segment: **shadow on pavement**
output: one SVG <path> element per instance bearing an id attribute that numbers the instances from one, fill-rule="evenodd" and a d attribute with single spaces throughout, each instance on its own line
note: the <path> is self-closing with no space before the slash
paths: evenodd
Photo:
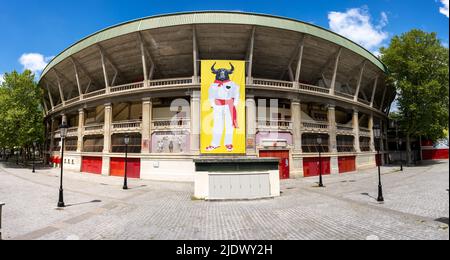
<path id="1" fill-rule="evenodd" d="M 96 203 L 100 203 L 103 201 L 99 200 L 91 200 L 93 201 L 85 202 L 70 204 L 66 205 L 66 208 L 69 207 L 77 206 L 87 204 Z"/>

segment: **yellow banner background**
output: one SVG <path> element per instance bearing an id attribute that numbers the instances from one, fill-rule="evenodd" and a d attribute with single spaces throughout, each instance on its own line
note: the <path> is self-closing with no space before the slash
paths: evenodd
<path id="1" fill-rule="evenodd" d="M 201 90 L 201 154 L 246 154 L 246 118 L 245 106 L 246 98 L 245 61 L 221 60 L 205 60 L 201 62 L 201 80 L 202 78 Z M 216 64 L 215 69 L 231 69 L 230 62 L 235 68 L 234 73 L 230 75 L 230 80 L 239 86 L 240 99 L 237 108 L 237 116 L 239 128 L 234 130 L 233 141 L 234 150 L 231 152 L 227 151 L 224 141 L 225 137 L 225 133 L 222 137 L 219 149 L 212 151 L 207 151 L 206 148 L 211 145 L 213 138 L 214 116 L 214 111 L 211 103 L 209 99 L 209 91 L 216 79 L 216 76 L 211 69 L 215 62 Z"/>

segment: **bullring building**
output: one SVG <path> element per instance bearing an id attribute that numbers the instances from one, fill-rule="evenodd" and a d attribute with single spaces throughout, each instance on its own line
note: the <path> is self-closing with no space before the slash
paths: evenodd
<path id="1" fill-rule="evenodd" d="M 265 157 L 280 158 L 280 179 L 314 176 L 318 174 L 319 150 L 322 155 L 322 167 L 325 174 L 342 174 L 360 169 L 376 167 L 376 150 L 384 151 L 387 146 L 387 116 L 396 93 L 394 88 L 386 83 L 387 68 L 374 55 L 357 44 L 328 30 L 292 19 L 256 14 L 229 12 L 196 12 L 165 15 L 136 20 L 105 29 L 81 40 L 68 48 L 51 61 L 42 74 L 38 85 L 44 92 L 47 158 L 51 163 L 60 164 L 67 168 L 85 173 L 119 176 L 123 175 L 125 151 L 124 137 L 129 136 L 128 175 L 135 178 L 175 181 L 193 181 L 196 159 L 259 158 Z M 239 97 L 244 107 L 240 126 L 243 130 L 245 151 L 238 154 L 230 152 L 237 148 L 228 144 L 224 153 L 204 154 L 202 147 L 211 150 L 218 148 L 202 142 L 202 110 L 211 104 L 203 104 L 201 91 L 205 78 L 202 71 L 236 73 L 237 67 L 232 61 L 243 61 L 245 95 Z M 65 121 L 69 126 L 65 142 L 64 160 L 60 161 L 61 141 L 59 126 Z M 215 99 L 213 106 L 224 106 L 223 113 L 228 116 L 231 112 L 232 102 Z M 226 65 L 204 68 L 202 61 L 224 60 Z M 373 126 L 378 126 L 383 130 L 379 139 L 374 136 Z M 224 81 L 216 81 L 215 88 L 220 89 Z"/>

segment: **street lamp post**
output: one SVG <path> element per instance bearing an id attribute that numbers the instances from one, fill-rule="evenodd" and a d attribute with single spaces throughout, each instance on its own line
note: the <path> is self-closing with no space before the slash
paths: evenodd
<path id="1" fill-rule="evenodd" d="M 380 147 L 378 146 L 376 146 L 377 150 L 377 157 L 378 175 L 379 179 L 378 192 L 378 196 L 377 201 L 380 202 L 384 202 L 382 185 L 381 178 L 381 160 Z M 376 139 L 380 139 L 381 137 L 381 130 L 379 126 L 377 125 L 373 127 L 374 136 Z"/>
<path id="2" fill-rule="evenodd" d="M 403 153 L 401 148 L 402 146 L 402 141 L 403 140 L 399 139 L 399 143 L 400 149 L 399 148 L 400 152 L 400 162 L 401 166 L 400 170 L 403 171 Z"/>
<path id="3" fill-rule="evenodd" d="M 317 139 L 317 143 L 319 146 L 319 187 L 324 187 L 323 183 L 322 170 L 322 158 L 321 154 L 322 150 L 322 143 L 323 141 L 321 137 L 319 136 Z"/>
<path id="4" fill-rule="evenodd" d="M 125 135 L 124 139 L 125 147 L 125 162 L 124 179 L 124 183 L 123 188 L 124 190 L 128 190 L 127 179 L 127 169 L 128 151 L 128 146 L 130 139 L 129 135 Z"/>
<path id="5" fill-rule="evenodd" d="M 35 173 L 35 159 L 36 147 L 37 143 L 35 140 L 33 143 L 33 157 L 32 168 L 32 172 Z"/>
<path id="6" fill-rule="evenodd" d="M 402 141 L 399 137 L 399 125 L 398 121 L 395 121 L 396 131 L 397 150 L 400 154 L 400 162 L 401 166 L 400 170 L 403 171 L 402 150 L 401 152 Z"/>
<path id="7" fill-rule="evenodd" d="M 58 208 L 62 208 L 66 206 L 65 205 L 63 197 L 63 176 L 64 156 L 64 147 L 65 139 L 67 132 L 68 126 L 64 121 L 60 127 L 61 137 L 61 165 L 60 182 L 59 197 L 58 204 Z"/>

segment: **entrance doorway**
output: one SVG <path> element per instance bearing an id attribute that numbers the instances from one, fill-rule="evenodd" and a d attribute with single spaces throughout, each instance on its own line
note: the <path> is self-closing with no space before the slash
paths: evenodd
<path id="1" fill-rule="evenodd" d="M 284 180 L 285 179 L 289 179 L 290 177 L 290 168 L 289 151 L 277 151 L 271 150 L 273 151 L 260 151 L 260 157 L 263 158 L 279 158 L 280 162 L 279 163 L 280 179 Z"/>

